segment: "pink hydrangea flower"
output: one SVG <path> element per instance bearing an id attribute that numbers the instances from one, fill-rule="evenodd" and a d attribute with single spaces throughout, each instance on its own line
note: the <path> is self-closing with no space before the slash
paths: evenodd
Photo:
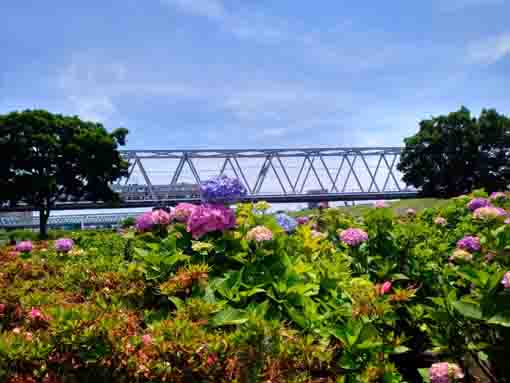
<path id="1" fill-rule="evenodd" d="M 390 292 L 392 288 L 392 282 L 388 281 L 385 281 L 380 287 L 380 295 L 384 295 Z"/>
<path id="2" fill-rule="evenodd" d="M 264 226 L 256 226 L 249 231 L 246 236 L 248 240 L 252 240 L 258 242 L 269 241 L 273 239 L 273 234 L 271 230 Z"/>
<path id="3" fill-rule="evenodd" d="M 25 335 L 25 339 L 29 341 L 32 341 L 33 339 L 33 334 L 30 332 L 26 332 Z"/>
<path id="4" fill-rule="evenodd" d="M 4 313 L 6 308 L 6 304 L 0 304 L 0 315 L 1 317 Z"/>
<path id="5" fill-rule="evenodd" d="M 501 282 L 505 289 L 506 289 L 510 288 L 510 272 L 506 272 Z"/>
<path id="6" fill-rule="evenodd" d="M 429 372 L 429 376 L 431 383 L 447 383 L 454 382 L 458 380 L 463 378 L 464 376 L 460 367 L 456 364 L 445 362 L 441 362 L 439 363 L 435 363 L 430 367 Z"/>
<path id="7" fill-rule="evenodd" d="M 141 232 L 150 231 L 154 225 L 153 217 L 151 212 L 147 212 L 138 216 L 135 221 L 135 227 L 137 231 Z"/>
<path id="8" fill-rule="evenodd" d="M 45 319 L 43 314 L 39 309 L 32 307 L 28 315 L 31 320 Z"/>
<path id="9" fill-rule="evenodd" d="M 193 212 L 198 206 L 193 204 L 187 203 L 180 203 L 174 208 L 173 213 L 174 217 L 177 221 L 182 222 L 187 222 L 188 219 Z"/>
<path id="10" fill-rule="evenodd" d="M 350 228 L 345 230 L 341 231 L 339 235 L 342 242 L 343 242 L 349 246 L 353 247 L 358 246 L 362 243 L 368 240 L 368 235 L 364 230 L 356 228 Z"/>
<path id="11" fill-rule="evenodd" d="M 303 225 L 307 224 L 310 220 L 310 218 L 306 216 L 299 216 L 301 217 L 297 217 L 296 220 L 299 225 Z"/>
<path id="12" fill-rule="evenodd" d="M 439 226 L 446 226 L 447 224 L 447 220 L 443 217 L 439 216 L 434 219 L 434 223 Z"/>
<path id="13" fill-rule="evenodd" d="M 55 241 L 55 249 L 59 252 L 67 252 L 71 250 L 72 249 L 74 245 L 74 241 L 72 239 L 68 238 L 61 238 Z"/>
<path id="14" fill-rule="evenodd" d="M 157 225 L 168 225 L 171 223 L 172 219 L 172 215 L 164 210 L 162 209 L 157 209 L 153 211 L 152 210 L 151 216 L 153 223 Z"/>
<path id="15" fill-rule="evenodd" d="M 385 201 L 383 200 L 379 200 L 377 201 L 376 201 L 374 205 L 375 205 L 375 208 L 386 208 L 387 206 Z"/>
<path id="16" fill-rule="evenodd" d="M 32 251 L 33 247 L 32 242 L 28 240 L 26 241 L 22 241 L 16 245 L 16 251 L 18 251 L 24 253 L 29 253 Z"/>
<path id="17" fill-rule="evenodd" d="M 142 341 L 145 346 L 147 346 L 151 344 L 152 344 L 152 336 L 150 334 L 146 334 L 142 336 Z"/>
<path id="18" fill-rule="evenodd" d="M 235 212 L 231 209 L 222 205 L 203 204 L 205 205 L 196 206 L 188 218 L 186 230 L 192 234 L 193 238 L 197 239 L 209 232 L 219 231 L 223 231 L 234 227 L 236 223 Z"/>
<path id="19" fill-rule="evenodd" d="M 16 327 L 11 331 L 15 334 L 19 334 L 21 333 L 21 329 L 18 327 Z"/>
<path id="20" fill-rule="evenodd" d="M 417 213 L 415 209 L 411 208 L 407 209 L 406 212 L 407 216 L 411 217 L 415 217 Z"/>
<path id="21" fill-rule="evenodd" d="M 476 209 L 473 213 L 473 217 L 477 219 L 481 219 L 486 220 L 495 219 L 501 217 L 505 217 L 507 214 L 505 210 L 501 208 L 497 207 L 489 206 L 485 206 L 487 207 L 483 207 Z"/>

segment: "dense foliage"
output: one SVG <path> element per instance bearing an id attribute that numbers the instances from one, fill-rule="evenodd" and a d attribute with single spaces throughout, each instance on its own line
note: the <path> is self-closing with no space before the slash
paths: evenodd
<path id="1" fill-rule="evenodd" d="M 0 116 L 0 191 L 0 202 L 7 202 L 13 205 L 23 202 L 38 209 L 40 217 L 40 230 L 43 237 L 47 236 L 47 221 L 51 210 L 55 202 L 60 199 L 84 199 L 90 201 L 111 201 L 117 197 L 110 188 L 110 184 L 127 173 L 127 162 L 122 159 L 117 149 L 119 145 L 124 145 L 127 133 L 126 129 L 118 129 L 111 133 L 107 132 L 101 124 L 83 121 L 78 118 L 53 114 L 42 110 L 29 110 Z"/>
<path id="2" fill-rule="evenodd" d="M 359 218 L 342 214 L 336 209 L 324 209 L 306 219 L 293 220 L 267 214 L 267 203 L 237 205 L 235 226 L 224 224 L 229 215 L 215 207 L 208 211 L 187 204 L 168 212 L 156 211 L 138 219 L 135 227 L 117 232 L 77 232 L 62 241 L 34 242 L 31 247 L 5 247 L 0 256 L 0 381 L 57 383 L 66 381 L 79 382 L 416 382 L 474 382 L 474 375 L 491 382 L 510 382 L 510 372 L 506 352 L 510 347 L 510 226 L 501 213 L 510 207 L 507 193 L 488 195 L 481 192 L 451 200 L 439 208 L 397 215 L 380 204 Z M 192 221 L 203 222 L 205 214 L 214 223 L 198 227 Z"/>
<path id="3" fill-rule="evenodd" d="M 484 188 L 490 192 L 505 189 L 510 182 L 510 119 L 494 110 L 483 110 L 478 118 L 472 116 L 469 110 L 463 106 L 459 111 L 421 121 L 419 131 L 416 135 L 405 139 L 405 145 L 398 168 L 403 174 L 403 179 L 405 183 L 419 188 L 424 196 L 441 197 L 453 197 L 477 188 Z"/>

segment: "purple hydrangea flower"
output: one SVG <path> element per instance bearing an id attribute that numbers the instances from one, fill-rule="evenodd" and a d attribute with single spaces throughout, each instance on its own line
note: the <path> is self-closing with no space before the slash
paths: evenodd
<path id="1" fill-rule="evenodd" d="M 147 212 L 140 215 L 136 218 L 135 225 L 137 231 L 143 232 L 151 230 L 154 224 L 153 215 L 152 217 L 152 212 Z"/>
<path id="2" fill-rule="evenodd" d="M 280 213 L 275 215 L 275 217 L 278 224 L 281 228 L 287 232 L 293 232 L 296 228 L 298 224 L 298 222 L 292 217 L 284 213 Z"/>
<path id="3" fill-rule="evenodd" d="M 368 240 L 368 235 L 364 230 L 356 228 L 350 228 L 340 232 L 339 234 L 341 241 L 348 245 L 353 247 L 358 246 L 362 243 Z"/>
<path id="4" fill-rule="evenodd" d="M 63 238 L 56 240 L 54 245 L 57 252 L 66 252 L 70 251 L 73 247 L 74 243 L 72 239 L 68 238 Z"/>
<path id="5" fill-rule="evenodd" d="M 475 252 L 480 250 L 481 247 L 479 238 L 475 236 L 465 236 L 465 237 L 457 242 L 457 248 L 471 252 Z"/>
<path id="6" fill-rule="evenodd" d="M 16 246 L 16 250 L 23 253 L 28 253 L 32 251 L 33 247 L 32 242 L 28 240 L 20 242 Z"/>
<path id="7" fill-rule="evenodd" d="M 472 211 L 473 211 L 479 208 L 484 207 L 490 206 L 490 201 L 484 198 L 475 198 L 468 202 L 467 207 Z"/>
<path id="8" fill-rule="evenodd" d="M 232 203 L 237 201 L 247 193 L 246 189 L 239 179 L 235 178 L 231 178 L 223 174 L 222 176 L 216 177 L 202 183 L 200 187 L 201 197 L 202 201 L 208 203 Z"/>
<path id="9" fill-rule="evenodd" d="M 303 225 L 307 224 L 310 220 L 310 218 L 306 216 L 299 216 L 301 217 L 297 217 L 296 220 L 299 225 Z"/>

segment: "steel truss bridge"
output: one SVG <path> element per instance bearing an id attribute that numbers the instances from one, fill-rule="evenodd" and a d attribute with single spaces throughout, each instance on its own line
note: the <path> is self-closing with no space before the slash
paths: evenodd
<path id="1" fill-rule="evenodd" d="M 116 204 L 83 201 L 75 202 L 59 202 L 55 210 L 147 207 L 160 206 L 171 206 L 181 202 L 199 202 L 199 183 L 213 176 L 225 174 L 239 179 L 248 191 L 245 201 L 265 200 L 273 203 L 286 202 L 347 201 L 412 198 L 417 195 L 416 191 L 404 185 L 396 168 L 401 151 L 400 147 L 354 147 L 348 148 L 257 149 L 227 150 L 133 150 L 121 151 L 122 155 L 129 163 L 129 175 L 111 187 L 120 194 L 121 202 Z M 23 211 L 32 210 L 28 205 L 6 208 L 1 208 L 0 211 Z"/>

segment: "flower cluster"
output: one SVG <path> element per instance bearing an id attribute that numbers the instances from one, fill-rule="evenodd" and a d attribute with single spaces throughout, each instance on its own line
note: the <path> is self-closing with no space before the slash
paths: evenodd
<path id="1" fill-rule="evenodd" d="M 454 250 L 450 259 L 452 261 L 463 261 L 468 262 L 472 260 L 473 259 L 473 255 L 468 251 L 463 249 L 458 248 Z"/>
<path id="2" fill-rule="evenodd" d="M 157 209 L 153 211 L 152 211 L 151 215 L 153 223 L 153 224 L 158 225 L 169 225 L 173 219 L 173 217 L 172 213 L 170 213 L 162 209 Z"/>
<path id="3" fill-rule="evenodd" d="M 252 240 L 258 242 L 269 241 L 273 239 L 273 234 L 270 229 L 264 226 L 257 226 L 248 231 L 246 237 L 248 240 Z"/>
<path id="4" fill-rule="evenodd" d="M 411 208 L 410 208 L 406 210 L 406 213 L 408 217 L 415 217 L 417 213 L 415 209 Z"/>
<path id="5" fill-rule="evenodd" d="M 501 283 L 504 287 L 505 289 L 509 289 L 510 287 L 510 272 L 506 272 L 504 275 L 502 280 Z"/>
<path id="6" fill-rule="evenodd" d="M 299 218 L 298 216 L 296 220 L 299 225 L 303 225 L 307 224 L 310 220 L 311 219 L 307 216 L 300 216 Z"/>
<path id="7" fill-rule="evenodd" d="M 472 211 L 474 211 L 479 208 L 484 207 L 490 206 L 490 202 L 487 199 L 483 198 L 475 198 L 468 202 L 467 207 Z"/>
<path id="8" fill-rule="evenodd" d="M 376 201 L 374 205 L 376 209 L 377 208 L 386 208 L 387 206 L 385 201 L 383 200 L 379 200 L 377 201 Z"/>
<path id="9" fill-rule="evenodd" d="M 429 376 L 431 383 L 448 383 L 457 381 L 464 378 L 464 374 L 458 365 L 456 364 L 445 362 L 441 362 L 439 363 L 435 363 L 430 367 L 429 372 Z"/>
<path id="10" fill-rule="evenodd" d="M 137 231 L 142 232 L 148 231 L 151 230 L 154 224 L 151 212 L 147 212 L 138 216 L 135 221 L 135 227 Z"/>
<path id="11" fill-rule="evenodd" d="M 439 226 L 446 226 L 447 224 L 447 220 L 443 217 L 439 216 L 434 219 L 434 223 Z"/>
<path id="12" fill-rule="evenodd" d="M 465 236 L 465 237 L 457 242 L 457 248 L 471 252 L 475 252 L 480 250 L 481 246 L 480 245 L 480 240 L 478 237 L 474 236 Z"/>
<path id="13" fill-rule="evenodd" d="M 182 222 L 187 222 L 188 219 L 197 206 L 193 204 L 187 203 L 180 203 L 174 208 L 173 213 L 174 217 L 177 221 Z"/>
<path id="14" fill-rule="evenodd" d="M 26 241 L 22 241 L 16 245 L 16 251 L 24 253 L 29 253 L 32 251 L 33 247 L 32 242 L 28 240 Z"/>
<path id="15" fill-rule="evenodd" d="M 350 228 L 340 232 L 339 234 L 341 241 L 348 245 L 353 247 L 358 246 L 362 243 L 368 240 L 368 235 L 364 230 L 356 228 Z"/>
<path id="16" fill-rule="evenodd" d="M 507 197 L 506 193 L 502 192 L 492 192 L 489 198 L 492 200 L 505 200 Z"/>
<path id="17" fill-rule="evenodd" d="M 73 248 L 74 244 L 73 240 L 69 238 L 62 238 L 57 240 L 56 240 L 54 245 L 57 252 L 63 252 L 65 253 L 69 251 Z"/>
<path id="18" fill-rule="evenodd" d="M 188 217 L 186 230 L 192 234 L 193 238 L 197 239 L 210 232 L 218 231 L 222 231 L 235 227 L 236 221 L 235 212 L 231 209 L 222 205 L 205 204 L 203 205 L 195 206 L 190 216 Z"/>
<path id="19" fill-rule="evenodd" d="M 476 219 L 481 219 L 485 220 L 494 219 L 501 217 L 505 217 L 507 214 L 505 210 L 501 208 L 497 207 L 489 206 L 485 206 L 487 207 L 483 207 L 476 209 L 473 213 L 473 217 Z"/>
<path id="20" fill-rule="evenodd" d="M 298 224 L 298 222 L 292 217 L 284 213 L 280 213 L 275 215 L 275 217 L 278 224 L 284 231 L 289 232 L 293 232 L 296 228 Z"/>
<path id="21" fill-rule="evenodd" d="M 213 203 L 232 203 L 237 201 L 242 197 L 246 195 L 246 189 L 239 179 L 235 178 L 231 178 L 225 175 L 223 175 L 203 182 L 200 187 L 201 196 L 202 202 Z"/>

